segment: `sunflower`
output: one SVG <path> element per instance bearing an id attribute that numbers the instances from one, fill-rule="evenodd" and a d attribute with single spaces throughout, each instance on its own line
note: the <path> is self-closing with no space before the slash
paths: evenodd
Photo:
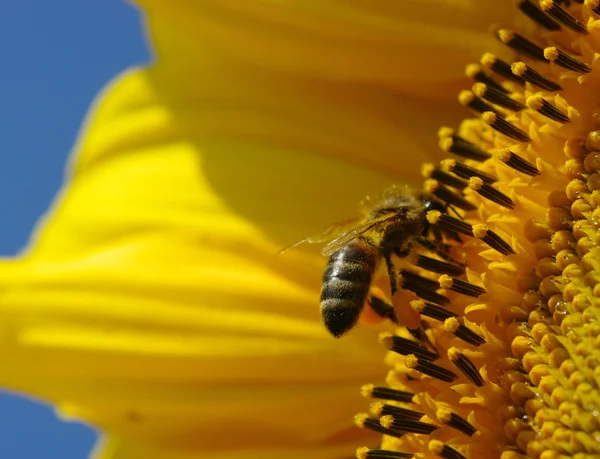
<path id="1" fill-rule="evenodd" d="M 357 446 L 377 444 L 379 431 L 387 434 L 381 448 L 359 450 L 359 455 L 398 457 L 408 453 L 476 456 L 485 447 L 525 454 L 540 441 L 541 412 L 564 444 L 563 414 L 592 427 L 595 418 L 572 397 L 567 381 L 588 376 L 593 359 L 582 353 L 566 359 L 563 337 L 591 336 L 594 256 L 593 220 L 595 179 L 593 173 L 594 99 L 588 95 L 593 83 L 594 12 L 582 5 L 549 5 L 543 11 L 526 1 L 519 6 L 542 25 L 533 29 L 508 2 L 341 0 L 315 2 L 210 0 L 195 2 L 141 1 L 157 61 L 152 66 L 124 73 L 105 90 L 91 111 L 69 167 L 67 184 L 20 257 L 2 262 L 0 355 L 4 364 L 0 385 L 54 402 L 60 415 L 93 423 L 106 433 L 94 456 L 104 459 L 299 457 L 348 457 Z M 422 163 L 436 156 L 435 124 L 457 123 L 460 111 L 452 99 L 464 83 L 463 66 L 485 52 L 491 53 L 467 72 L 484 86 L 461 95 L 461 102 L 474 110 L 489 103 L 480 120 L 440 131 L 442 151 L 471 156 L 468 162 L 446 161 L 440 166 L 426 166 L 427 190 L 440 193 L 450 176 L 468 181 L 467 199 L 480 207 L 463 215 L 470 232 L 452 251 L 469 265 L 467 284 L 487 290 L 475 303 L 450 291 L 443 330 L 427 317 L 429 339 L 448 354 L 432 364 L 461 379 L 457 385 L 421 372 L 414 357 L 392 353 L 387 361 L 394 367 L 385 387 L 381 347 L 372 328 L 359 326 L 340 341 L 328 336 L 318 318 L 318 292 L 325 259 L 307 250 L 273 256 L 281 248 L 350 213 L 359 199 L 394 182 L 414 180 Z M 412 393 L 411 397 L 373 407 L 380 414 L 357 417 L 360 430 L 351 419 L 364 405 L 356 388 L 369 380 L 365 395 Z M 569 412 L 557 411 L 543 395 L 532 397 L 542 377 L 553 378 L 571 403 Z M 414 423 L 432 432 L 399 434 L 391 407 L 423 413 Z M 548 44 L 549 69 L 530 63 L 533 42 Z M 428 305 L 405 291 L 394 300 L 426 317 Z M 499 41 L 487 33 L 489 23 L 521 24 L 534 42 L 511 30 L 498 29 Z M 472 365 L 485 384 L 479 387 L 452 364 Z M 514 74 L 500 64 L 517 52 L 523 61 Z M 412 339 L 401 332 L 382 336 L 383 343 Z M 506 133 L 533 139 L 515 147 Z M 587 34 L 569 28 L 586 23 Z M 492 101 L 491 88 L 505 95 Z M 557 24 L 559 29 L 544 33 L 547 24 Z M 560 91 L 536 85 L 559 84 Z M 576 222 L 590 214 L 588 226 Z M 594 386 L 584 400 L 593 400 Z M 514 48 L 507 54 L 502 41 Z"/>
<path id="2" fill-rule="evenodd" d="M 404 330 L 382 334 L 381 341 L 390 351 L 386 361 L 391 368 L 384 386 L 366 385 L 362 394 L 373 399 L 370 412 L 356 415 L 356 424 L 384 434 L 380 448 L 359 448 L 357 458 L 373 459 L 441 457 L 447 459 L 482 458 L 521 459 L 600 458 L 600 399 L 599 334 L 600 257 L 598 224 L 600 215 L 600 127 L 598 119 L 598 58 L 600 31 L 600 5 L 599 1 L 570 2 L 518 0 L 515 4 L 536 27 L 528 32 L 500 26 L 493 31 L 499 41 L 518 54 L 511 62 L 489 52 L 465 68 L 473 86 L 459 93 L 459 102 L 473 112 L 474 118 L 464 120 L 457 129 L 442 127 L 439 132 L 440 147 L 454 157 L 423 166 L 424 188 L 458 210 L 453 215 L 431 210 L 427 215 L 428 222 L 459 237 L 449 252 L 466 266 L 463 280 L 421 270 L 422 280 L 417 284 L 411 280 L 396 307 L 413 309 L 424 322 L 420 342 Z"/>

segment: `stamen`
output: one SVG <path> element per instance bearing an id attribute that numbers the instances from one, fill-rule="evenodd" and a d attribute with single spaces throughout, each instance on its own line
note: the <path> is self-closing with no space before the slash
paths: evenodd
<path id="1" fill-rule="evenodd" d="M 478 347 L 479 346 L 486 343 L 485 339 L 474 332 L 467 327 L 460 323 L 458 317 L 450 317 L 444 321 L 444 329 L 447 331 L 452 333 L 460 339 L 468 343 Z"/>
<path id="2" fill-rule="evenodd" d="M 444 459 L 465 459 L 467 458 L 454 449 L 449 446 L 444 444 L 442 441 L 436 440 L 431 440 L 428 445 L 429 450 L 433 453 L 436 454 Z"/>
<path id="3" fill-rule="evenodd" d="M 444 230 L 452 231 L 469 236 L 474 236 L 473 231 L 473 227 L 469 224 L 463 221 L 458 219 L 442 213 L 438 211 L 429 211 L 426 216 L 429 223 L 433 225 L 437 224 Z"/>
<path id="4" fill-rule="evenodd" d="M 372 384 L 366 384 L 361 389 L 361 394 L 365 397 L 369 397 L 377 399 L 401 402 L 408 403 L 412 402 L 412 400 L 415 394 L 411 392 L 404 391 L 393 389 L 388 387 L 380 386 L 375 386 Z"/>
<path id="5" fill-rule="evenodd" d="M 390 320 L 395 323 L 399 323 L 396 314 L 395 309 L 393 305 L 376 296 L 372 295 L 369 298 L 369 304 L 373 311 L 383 318 L 386 318 Z"/>
<path id="6" fill-rule="evenodd" d="M 535 95 L 528 97 L 526 103 L 529 108 L 555 121 L 562 123 L 569 123 L 570 121 L 569 117 L 553 105 L 544 99 L 539 95 Z"/>
<path id="7" fill-rule="evenodd" d="M 445 289 L 449 289 L 463 295 L 474 297 L 478 297 L 483 294 L 488 292 L 483 288 L 462 280 L 451 277 L 445 274 L 439 277 L 439 283 L 440 287 Z"/>
<path id="8" fill-rule="evenodd" d="M 376 402 L 371 405 L 371 412 L 376 416 L 382 417 L 380 416 L 390 415 L 396 418 L 401 419 L 419 420 L 425 415 L 424 413 L 405 408 L 395 406 L 383 403 L 384 402 Z"/>
<path id="9" fill-rule="evenodd" d="M 578 20 L 552 0 L 541 0 L 540 5 L 543 11 L 548 14 L 555 19 L 568 28 L 576 32 L 583 34 L 588 34 L 586 27 L 578 21 Z"/>
<path id="10" fill-rule="evenodd" d="M 493 113 L 488 111 L 489 112 L 484 112 L 481 116 L 484 122 L 498 132 L 503 134 L 512 139 L 522 142 L 530 142 L 531 140 L 529 136 L 525 132 L 509 123 L 509 122 Z"/>
<path id="11" fill-rule="evenodd" d="M 439 145 L 442 150 L 446 152 L 449 152 L 466 159 L 471 159 L 476 161 L 483 162 L 492 156 L 474 144 L 459 136 L 454 135 L 451 137 L 445 137 L 440 139 Z"/>
<path id="12" fill-rule="evenodd" d="M 423 422 L 410 420 L 398 419 L 390 415 L 381 417 L 380 422 L 381 425 L 386 428 L 400 431 L 427 435 L 438 429 L 439 426 Z"/>
<path id="13" fill-rule="evenodd" d="M 473 93 L 477 96 L 486 100 L 494 104 L 508 109 L 512 111 L 519 111 L 525 108 L 525 106 L 519 102 L 509 97 L 507 93 L 499 91 L 482 83 L 477 83 L 472 86 Z"/>
<path id="14" fill-rule="evenodd" d="M 455 176 L 448 173 L 437 168 L 431 163 L 425 163 L 421 169 L 422 175 L 427 179 L 433 179 L 438 181 L 443 184 L 451 187 L 457 189 L 461 190 L 467 187 L 467 182 Z"/>
<path id="15" fill-rule="evenodd" d="M 470 437 L 478 430 L 465 419 L 458 414 L 454 413 L 447 409 L 441 408 L 435 413 L 439 421 L 461 432 Z"/>
<path id="16" fill-rule="evenodd" d="M 380 449 L 370 449 L 366 447 L 362 447 L 357 449 L 356 454 L 356 459 L 409 459 L 413 457 L 413 453 L 400 452 Z"/>
<path id="17" fill-rule="evenodd" d="M 560 25 L 545 14 L 539 9 L 529 0 L 517 0 L 517 5 L 522 12 L 535 22 L 549 30 L 555 31 L 561 29 Z"/>
<path id="18" fill-rule="evenodd" d="M 574 71 L 580 73 L 587 73 L 591 72 L 591 68 L 586 64 L 568 55 L 562 51 L 555 47 L 548 47 L 544 49 L 544 55 L 548 61 L 552 62 L 566 69 Z"/>
<path id="19" fill-rule="evenodd" d="M 500 238 L 497 234 L 490 230 L 483 224 L 480 224 L 473 226 L 473 231 L 474 237 L 480 239 L 493 249 L 504 255 L 516 254 L 515 253 L 511 246 Z"/>
<path id="20" fill-rule="evenodd" d="M 526 81 L 539 88 L 552 92 L 559 91 L 563 88 L 558 84 L 544 77 L 540 74 L 522 62 L 516 62 L 511 65 L 511 69 L 514 74 L 520 76 Z"/>
<path id="21" fill-rule="evenodd" d="M 500 115 L 493 107 L 481 99 L 475 96 L 475 95 L 472 91 L 464 90 L 459 93 L 458 101 L 459 99 L 460 104 L 471 109 L 472 110 L 477 113 L 481 113 L 491 111 L 499 115 Z"/>
<path id="22" fill-rule="evenodd" d="M 507 196 L 498 190 L 494 188 L 490 185 L 485 183 L 481 178 L 477 177 L 473 177 L 469 179 L 469 188 L 475 191 L 482 196 L 487 199 L 509 209 L 514 209 L 515 205 L 513 201 Z"/>
<path id="23" fill-rule="evenodd" d="M 466 211 L 475 210 L 477 207 L 462 196 L 455 193 L 438 182 L 438 181 L 431 179 L 425 181 L 424 186 L 425 191 L 434 195 L 443 201 L 453 206 L 457 207 Z"/>
<path id="24" fill-rule="evenodd" d="M 443 295 L 436 293 L 440 286 L 437 282 L 424 278 L 406 270 L 402 270 L 398 280 L 403 289 L 413 291 L 416 295 L 425 300 L 438 304 L 444 305 L 449 303 L 449 299 Z"/>
<path id="25" fill-rule="evenodd" d="M 393 436 L 399 438 L 406 433 L 404 432 L 390 429 L 385 427 L 380 424 L 379 419 L 374 418 L 370 418 L 367 414 L 362 413 L 355 416 L 355 424 L 359 427 L 366 428 L 381 434 Z"/>
<path id="26" fill-rule="evenodd" d="M 415 265 L 429 271 L 440 274 L 446 274 L 454 276 L 459 276 L 465 273 L 462 267 L 450 264 L 427 256 L 419 255 L 417 261 Z"/>
<path id="27" fill-rule="evenodd" d="M 457 314 L 447 310 L 437 305 L 431 303 L 427 303 L 421 300 L 414 300 L 410 302 L 411 307 L 417 312 L 425 316 L 433 319 L 442 322 L 449 318 L 457 317 Z"/>
<path id="28" fill-rule="evenodd" d="M 500 83 L 497 82 L 491 77 L 484 72 L 479 64 L 470 64 L 466 66 L 465 72 L 466 76 L 478 82 L 484 83 L 489 87 L 491 87 L 501 92 L 508 93 L 509 91 L 503 87 Z"/>
<path id="29" fill-rule="evenodd" d="M 508 149 L 504 149 L 498 151 L 495 156 L 497 159 L 513 169 L 525 174 L 529 176 L 535 176 L 540 175 L 540 173 L 536 166 L 527 161 L 519 156 Z"/>
<path id="30" fill-rule="evenodd" d="M 393 335 L 389 333 L 382 333 L 379 338 L 380 342 L 389 350 L 404 356 L 412 354 L 416 355 L 419 358 L 424 360 L 431 361 L 438 359 L 439 355 L 423 348 L 417 343 L 408 339 Z"/>
<path id="31" fill-rule="evenodd" d="M 448 352 L 448 356 L 450 359 L 471 382 L 476 386 L 481 387 L 484 385 L 484 381 L 478 370 L 472 362 L 472 361 L 459 351 L 457 347 L 451 347 Z"/>
<path id="32" fill-rule="evenodd" d="M 491 184 L 496 182 L 497 178 L 480 171 L 465 164 L 452 159 L 446 159 L 441 161 L 442 168 L 459 176 L 463 178 L 468 179 L 472 177 L 477 177 L 481 178 L 485 182 Z"/>
<path id="33" fill-rule="evenodd" d="M 496 56 L 490 53 L 485 53 L 481 59 L 481 63 L 484 67 L 488 68 L 495 73 L 505 78 L 521 85 L 525 85 L 525 80 L 521 77 L 513 73 L 509 64 L 496 57 Z"/>
<path id="34" fill-rule="evenodd" d="M 526 55 L 531 58 L 543 62 L 547 62 L 543 54 L 543 49 L 537 45 L 520 35 L 508 29 L 499 29 L 497 35 L 500 41 L 516 51 Z"/>
<path id="35" fill-rule="evenodd" d="M 413 355 L 405 356 L 405 362 L 406 366 L 434 378 L 447 382 L 452 382 L 454 381 L 459 377 L 451 371 L 437 365 L 431 362 L 419 359 Z"/>

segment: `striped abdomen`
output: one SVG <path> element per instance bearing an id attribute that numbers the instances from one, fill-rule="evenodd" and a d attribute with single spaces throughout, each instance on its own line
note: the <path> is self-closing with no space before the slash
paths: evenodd
<path id="1" fill-rule="evenodd" d="M 359 237 L 351 241 L 347 245 L 330 256 L 323 279 L 320 302 L 322 318 L 327 328 L 333 336 L 338 337 L 348 331 L 356 324 L 368 295 L 373 276 L 380 254 L 379 250 L 366 238 Z"/>

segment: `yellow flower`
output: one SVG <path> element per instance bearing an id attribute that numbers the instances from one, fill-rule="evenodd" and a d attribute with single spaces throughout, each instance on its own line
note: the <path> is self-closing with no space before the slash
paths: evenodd
<path id="1" fill-rule="evenodd" d="M 600 458 L 600 229 L 600 141 L 598 60 L 600 49 L 600 1 L 570 2 L 518 0 L 516 4 L 538 27 L 530 32 L 500 28 L 494 31 L 500 42 L 518 53 L 519 58 L 508 62 L 490 52 L 483 55 L 479 63 L 468 64 L 466 72 L 474 80 L 471 88 L 458 94 L 461 103 L 475 112 L 476 118 L 465 120 L 457 130 L 445 127 L 439 131 L 441 149 L 462 158 L 444 160 L 438 165 L 424 165 L 425 189 L 463 211 L 464 220 L 451 213 L 429 212 L 426 217 L 433 226 L 459 234 L 463 242 L 454 242 L 450 252 L 467 266 L 465 277 L 458 280 L 421 269 L 424 278 L 418 289 L 408 287 L 396 301 L 397 307 L 416 310 L 427 324 L 420 344 L 404 330 L 380 336 L 389 351 L 387 362 L 391 367 L 386 386 L 366 385 L 363 394 L 375 399 L 370 413 L 356 415 L 357 424 L 385 435 L 380 449 L 359 448 L 357 456 L 362 459 L 386 459 L 412 457 L 531 459 Z"/>
<path id="2" fill-rule="evenodd" d="M 131 70 L 111 84 L 93 109 L 70 164 L 67 184 L 21 257 L 1 262 L 0 353 L 3 368 L 0 385 L 53 401 L 64 415 L 91 422 L 105 431 L 107 438 L 96 454 L 100 458 L 253 457 L 340 457 L 366 441 L 369 433 L 353 426 L 352 415 L 363 405 L 357 390 L 363 381 L 384 378 L 373 329 L 359 329 L 340 342 L 326 334 L 318 316 L 318 290 L 325 259 L 303 251 L 274 256 L 279 249 L 352 212 L 356 202 L 368 193 L 415 175 L 433 139 L 434 126 L 454 114 L 452 94 L 462 80 L 461 62 L 498 45 L 484 33 L 488 22 L 508 15 L 511 9 L 490 1 L 487 8 L 475 9 L 475 1 L 364 2 L 332 0 L 317 2 L 258 0 L 250 2 L 210 0 L 201 2 L 169 1 L 143 2 L 158 63 L 149 68 Z"/>

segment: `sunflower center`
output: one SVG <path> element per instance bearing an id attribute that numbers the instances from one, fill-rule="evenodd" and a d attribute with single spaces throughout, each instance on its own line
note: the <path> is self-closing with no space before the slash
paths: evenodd
<path id="1" fill-rule="evenodd" d="M 430 210 L 426 217 L 431 226 L 456 236 L 448 252 L 466 268 L 461 273 L 440 273 L 433 261 L 409 259 L 402 261 L 413 265 L 401 268 L 401 289 L 394 299 L 398 317 L 417 314 L 421 330 L 399 328 L 395 334 L 383 334 L 380 341 L 389 351 L 385 361 L 391 368 L 384 386 L 363 386 L 363 395 L 375 400 L 368 414 L 357 414 L 356 424 L 383 434 L 380 448 L 359 448 L 358 459 L 380 459 L 418 457 L 467 458 L 591 458 L 600 455 L 600 178 L 600 113 L 598 109 L 600 28 L 600 6 L 596 0 L 582 2 L 518 0 L 515 5 L 537 25 L 531 37 L 508 29 L 497 29 L 497 38 L 520 57 L 512 63 L 488 53 L 466 68 L 466 75 L 474 81 L 472 88 L 459 93 L 459 102 L 477 117 L 465 120 L 458 129 L 443 127 L 439 132 L 441 150 L 459 157 L 423 166 L 424 189 L 446 203 L 454 214 Z"/>

